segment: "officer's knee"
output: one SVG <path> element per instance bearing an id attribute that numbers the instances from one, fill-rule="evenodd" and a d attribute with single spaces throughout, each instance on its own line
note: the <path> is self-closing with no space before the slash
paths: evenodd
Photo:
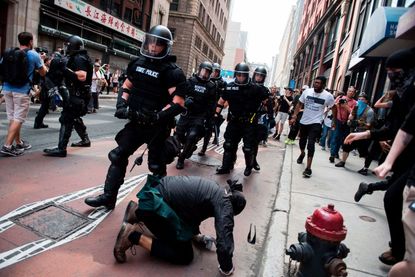
<path id="1" fill-rule="evenodd" d="M 117 147 L 109 152 L 108 157 L 112 164 L 116 165 L 120 165 L 127 164 L 128 162 L 128 156 L 124 154 L 120 148 L 121 147 Z"/>
<path id="2" fill-rule="evenodd" d="M 242 149 L 245 154 L 251 154 L 253 152 L 253 148 L 244 146 Z"/>
<path id="3" fill-rule="evenodd" d="M 233 147 L 232 143 L 229 142 L 225 142 L 223 146 L 224 150 L 229 151 L 233 150 L 234 147 Z"/>

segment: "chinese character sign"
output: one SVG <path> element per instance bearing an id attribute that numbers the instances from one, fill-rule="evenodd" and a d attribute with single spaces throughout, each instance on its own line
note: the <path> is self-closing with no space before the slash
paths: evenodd
<path id="1" fill-rule="evenodd" d="M 89 4 L 79 0 L 54 0 L 54 4 L 65 9 L 77 14 L 85 18 L 87 18 L 99 24 L 119 32 L 130 37 L 139 41 L 143 41 L 144 37 L 144 32 L 137 28 L 95 7 Z"/>

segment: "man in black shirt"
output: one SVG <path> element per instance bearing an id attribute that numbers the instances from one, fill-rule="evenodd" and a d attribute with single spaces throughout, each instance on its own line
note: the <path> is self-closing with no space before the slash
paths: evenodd
<path id="1" fill-rule="evenodd" d="M 276 130 L 274 135 L 273 136 L 276 140 L 280 140 L 280 137 L 284 127 L 285 122 L 288 118 L 289 114 L 288 115 L 291 105 L 292 105 L 293 97 L 292 98 L 293 89 L 289 87 L 287 87 L 286 86 L 284 95 L 279 97 L 278 100 L 278 113 L 276 119 Z"/>

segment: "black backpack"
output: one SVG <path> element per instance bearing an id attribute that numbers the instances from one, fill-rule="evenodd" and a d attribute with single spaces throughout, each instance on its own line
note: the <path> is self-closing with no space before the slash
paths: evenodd
<path id="1" fill-rule="evenodd" d="M 11 48 L 5 51 L 2 62 L 1 67 L 1 73 L 3 81 L 8 83 L 14 86 L 22 86 L 26 84 L 29 80 L 28 68 L 28 64 L 27 51 L 30 49 L 21 50 L 17 48 Z"/>

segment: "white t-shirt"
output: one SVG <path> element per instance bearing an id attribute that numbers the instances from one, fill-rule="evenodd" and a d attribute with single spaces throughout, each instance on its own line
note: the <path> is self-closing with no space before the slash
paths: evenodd
<path id="1" fill-rule="evenodd" d="M 99 70 L 97 71 L 94 70 L 93 73 L 91 85 L 90 90 L 91 88 L 91 93 L 97 93 L 99 88 L 100 89 L 102 89 L 98 87 L 98 79 L 103 79 L 104 77 L 104 76 Z"/>
<path id="2" fill-rule="evenodd" d="M 305 125 L 314 124 L 321 124 L 323 119 L 325 107 L 331 108 L 334 104 L 334 97 L 328 91 L 324 90 L 320 93 L 315 92 L 313 87 L 304 91 L 300 97 L 299 101 L 304 104 L 304 109 L 302 117 L 300 123 Z"/>

